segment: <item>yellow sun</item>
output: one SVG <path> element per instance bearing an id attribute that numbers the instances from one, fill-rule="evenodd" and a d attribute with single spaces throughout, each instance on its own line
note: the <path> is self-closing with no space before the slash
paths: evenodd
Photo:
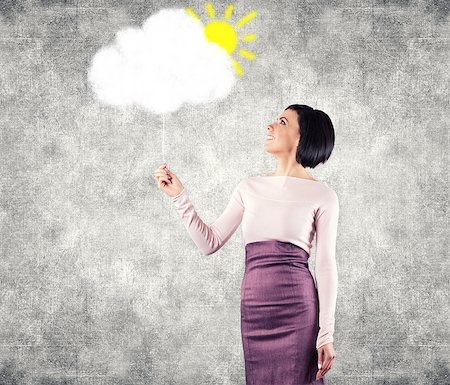
<path id="1" fill-rule="evenodd" d="M 209 18 L 214 20 L 207 22 L 204 28 L 205 35 L 208 41 L 214 42 L 226 50 L 226 51 L 230 56 L 235 51 L 240 41 L 251 42 L 257 38 L 256 34 L 245 34 L 240 40 L 237 29 L 238 29 L 253 19 L 256 15 L 256 11 L 254 10 L 250 12 L 236 23 L 236 28 L 228 22 L 230 18 L 234 8 L 233 4 L 228 5 L 224 15 L 224 20 L 219 20 L 215 19 L 215 11 L 213 6 L 210 2 L 206 2 L 205 7 L 208 14 Z M 245 49 L 239 49 L 239 55 L 249 60 L 254 60 L 255 54 Z M 243 75 L 243 69 L 236 59 L 231 57 L 233 65 L 237 74 L 242 77 Z M 190 16 L 201 21 L 201 18 L 188 6 L 186 10 Z"/>

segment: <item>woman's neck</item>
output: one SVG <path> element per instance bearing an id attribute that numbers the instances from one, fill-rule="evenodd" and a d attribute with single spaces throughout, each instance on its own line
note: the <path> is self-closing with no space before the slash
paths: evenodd
<path id="1" fill-rule="evenodd" d="M 313 180 L 315 181 L 315 179 L 305 172 L 299 171 L 297 170 L 293 172 L 283 172 L 278 170 L 268 175 L 269 176 L 288 176 L 306 179 Z"/>

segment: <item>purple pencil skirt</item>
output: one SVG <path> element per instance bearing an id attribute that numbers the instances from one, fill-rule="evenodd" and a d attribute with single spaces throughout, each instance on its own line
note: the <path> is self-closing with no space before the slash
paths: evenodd
<path id="1" fill-rule="evenodd" d="M 318 294 L 308 264 L 309 254 L 303 249 L 289 242 L 272 240 L 248 243 L 245 247 L 246 258 L 244 275 L 241 287 L 241 331 L 245 363 L 246 385 L 312 385 L 327 384 L 326 378 L 316 379 L 318 356 L 315 346 L 319 330 L 318 321 L 319 313 Z"/>

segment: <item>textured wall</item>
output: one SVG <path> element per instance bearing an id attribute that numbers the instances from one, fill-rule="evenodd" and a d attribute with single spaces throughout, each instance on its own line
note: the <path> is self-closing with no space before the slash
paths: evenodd
<path id="1" fill-rule="evenodd" d="M 240 229 L 219 252 L 205 258 L 195 247 L 168 199 L 157 187 L 152 172 L 161 162 L 162 118 L 137 108 L 122 110 L 102 105 L 94 97 L 86 81 L 86 71 L 93 54 L 124 26 L 141 24 L 149 15 L 163 7 L 191 6 L 204 15 L 204 2 L 152 2 L 141 0 L 0 0 L 1 169 L 0 384 L 245 384 L 239 321 L 239 292 L 244 266 L 244 250 Z M 245 73 L 228 99 L 202 106 L 186 106 L 166 118 L 165 160 L 185 184 L 201 218 L 209 224 L 222 212 L 236 183 L 244 177 L 266 173 L 275 169 L 275 159 L 263 151 L 267 124 L 290 103 L 308 104 L 328 113 L 336 128 L 336 147 L 328 163 L 310 172 L 333 187 L 340 197 L 341 211 L 337 250 L 339 279 L 335 340 L 337 356 L 328 377 L 330 384 L 449 384 L 448 228 L 449 10 L 448 1 L 350 0 L 342 1 L 243 1 L 234 3 L 238 16 L 256 8 L 258 15 L 246 29 L 257 34 L 256 61 L 242 61 Z M 227 3 L 213 2 L 221 15 Z"/>

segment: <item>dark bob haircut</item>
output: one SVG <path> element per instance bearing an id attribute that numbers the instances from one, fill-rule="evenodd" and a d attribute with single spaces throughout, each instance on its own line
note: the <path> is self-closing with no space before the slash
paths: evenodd
<path id="1" fill-rule="evenodd" d="M 300 129 L 300 139 L 296 154 L 296 161 L 304 167 L 314 168 L 320 163 L 325 163 L 329 158 L 334 147 L 335 137 L 334 127 L 328 115 L 324 112 L 313 108 L 307 105 L 297 104 L 292 104 L 284 110 L 290 109 L 296 111 L 298 115 L 298 122 Z"/>

